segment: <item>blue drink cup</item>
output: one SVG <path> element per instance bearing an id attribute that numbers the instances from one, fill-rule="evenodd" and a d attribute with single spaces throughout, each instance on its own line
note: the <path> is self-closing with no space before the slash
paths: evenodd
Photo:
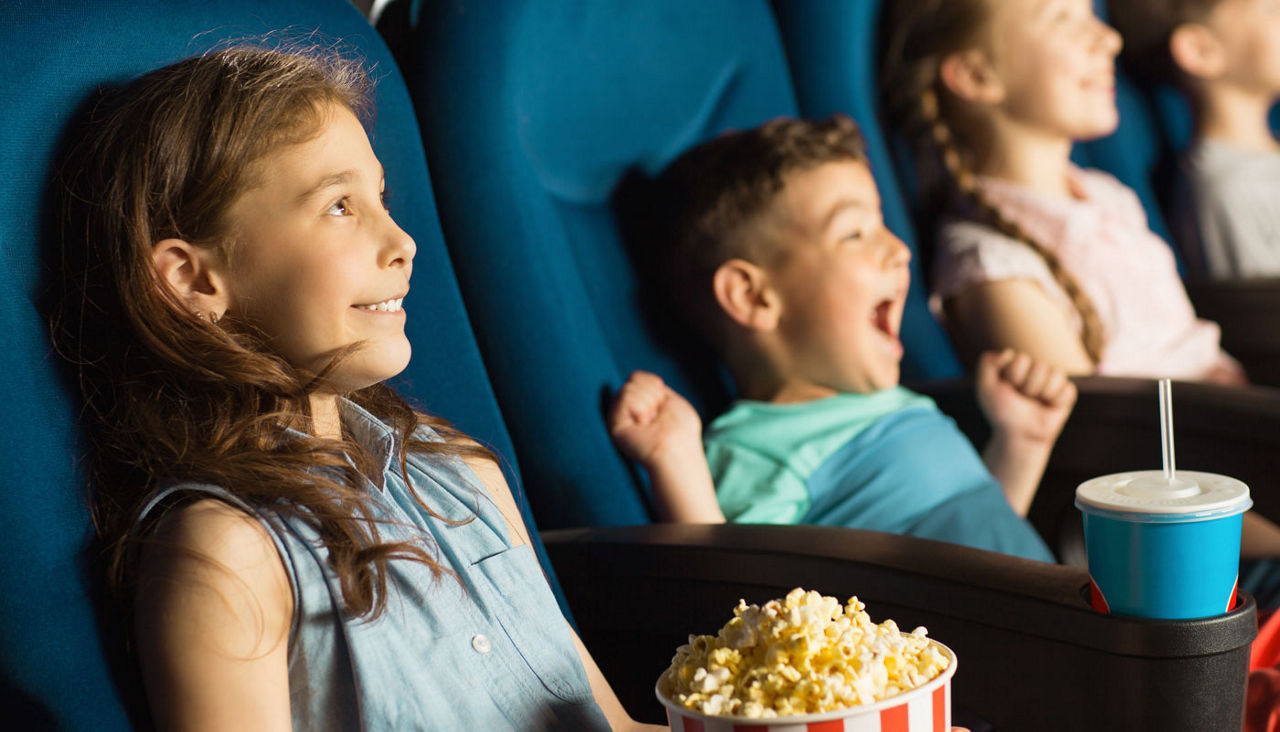
<path id="1" fill-rule="evenodd" d="M 1115 474 L 1091 479 L 1077 488 L 1075 505 L 1082 511 L 1093 606 L 1103 612 L 1150 618 L 1179 619 L 1205 617 L 1225 613 L 1235 606 L 1243 513 L 1252 506 L 1248 487 L 1237 479 L 1210 473 L 1179 471 L 1171 484 L 1159 470 Z"/>

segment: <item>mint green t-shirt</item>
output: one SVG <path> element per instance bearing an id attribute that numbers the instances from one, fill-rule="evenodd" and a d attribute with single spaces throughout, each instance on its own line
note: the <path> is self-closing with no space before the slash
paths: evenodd
<path id="1" fill-rule="evenodd" d="M 728 520 L 743 523 L 809 524 L 876 530 L 950 542 L 1047 562 L 1054 558 L 1034 529 L 1011 509 L 1002 489 L 965 436 L 928 398 L 898 386 L 870 394 L 843 394 L 802 403 L 778 404 L 746 400 L 737 402 L 708 428 L 703 439 L 719 502 Z"/>

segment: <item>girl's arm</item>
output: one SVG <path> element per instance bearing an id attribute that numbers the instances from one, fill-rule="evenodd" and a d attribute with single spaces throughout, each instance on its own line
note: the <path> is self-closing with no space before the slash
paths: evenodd
<path id="1" fill-rule="evenodd" d="M 593 696 L 614 730 L 662 730 L 668 728 L 638 723 L 631 719 L 585 646 L 571 626 L 570 631 L 591 687 Z M 509 486 L 497 464 L 489 460 L 478 458 L 471 458 L 466 461 L 483 483 L 494 503 L 505 518 L 514 545 L 529 543 L 529 534 Z"/>
<path id="2" fill-rule="evenodd" d="M 640 464 L 649 473 L 655 504 L 661 520 L 678 523 L 725 523 L 725 518 L 716 499 L 714 486 L 701 441 L 701 423 L 696 411 L 686 400 L 663 382 L 656 374 L 636 370 L 616 395 L 608 416 L 608 426 L 612 437 L 623 453 Z"/>
<path id="3" fill-rule="evenodd" d="M 1264 559 L 1280 557 L 1280 527 L 1254 511 L 1247 511 L 1243 517 L 1241 552 L 1242 558 L 1249 559 Z"/>
<path id="4" fill-rule="evenodd" d="M 134 628 L 143 679 L 156 727 L 162 730 L 290 730 L 291 724 L 287 663 L 288 636 L 293 610 L 292 591 L 279 554 L 263 526 L 243 512 L 212 498 L 182 507 L 163 519 L 141 553 Z"/>
<path id="5" fill-rule="evenodd" d="M 1085 350 L 1079 334 L 1040 286 L 1029 280 L 1002 280 L 977 284 L 950 298 L 944 304 L 949 327 L 957 336 L 967 362 L 972 363 L 978 354 L 990 350 L 1013 349 L 1027 354 L 1036 360 L 1057 366 L 1072 375 L 1094 374 L 1095 366 Z"/>

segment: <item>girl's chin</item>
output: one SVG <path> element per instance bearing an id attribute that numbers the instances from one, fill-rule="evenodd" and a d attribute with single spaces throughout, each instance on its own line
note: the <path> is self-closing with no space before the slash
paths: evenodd
<path id="1" fill-rule="evenodd" d="M 1112 134 L 1117 130 L 1119 123 L 1118 115 L 1109 119 L 1099 119 L 1096 123 L 1088 125 L 1082 125 L 1081 129 L 1072 136 L 1074 140 L 1084 142 L 1098 139 L 1106 137 Z"/>

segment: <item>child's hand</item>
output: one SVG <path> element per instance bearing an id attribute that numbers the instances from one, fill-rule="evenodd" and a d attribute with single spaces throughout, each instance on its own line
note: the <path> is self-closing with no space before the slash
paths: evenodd
<path id="1" fill-rule="evenodd" d="M 700 418 L 689 402 L 669 387 L 656 374 L 637 370 L 631 374 L 616 396 L 607 418 L 610 434 L 624 455 L 649 468 L 659 461 L 676 455 L 693 454 L 702 455 Z"/>
<path id="2" fill-rule="evenodd" d="M 979 359 L 977 370 L 977 394 L 979 403 L 995 432 L 1019 441 L 1052 444 L 1056 439 L 1068 417 L 1077 397 L 1076 389 L 1063 370 L 1046 363 L 1036 361 L 1026 354 L 1007 349 L 1000 352 L 986 352 Z"/>

